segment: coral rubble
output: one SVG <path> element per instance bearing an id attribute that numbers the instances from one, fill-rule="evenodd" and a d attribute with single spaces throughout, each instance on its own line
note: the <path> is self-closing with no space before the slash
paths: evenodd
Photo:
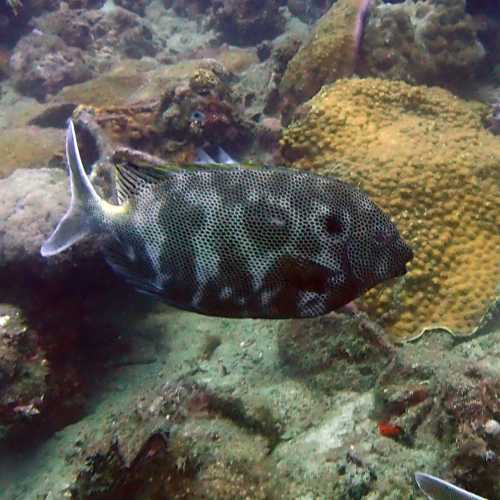
<path id="1" fill-rule="evenodd" d="M 499 207 L 498 165 L 500 161 L 500 143 L 482 124 L 488 110 L 484 105 L 462 101 L 442 89 L 410 86 L 401 82 L 367 79 L 363 80 L 344 80 L 324 89 L 308 103 L 302 117 L 285 131 L 282 143 L 283 155 L 299 167 L 336 175 L 361 187 L 390 214 L 416 253 L 408 275 L 393 285 L 370 293 L 362 300 L 363 306 L 388 329 L 394 338 L 401 340 L 411 338 L 428 329 L 444 328 L 457 334 L 465 335 L 474 332 L 496 298 L 500 264 L 498 255 L 499 237 Z"/>

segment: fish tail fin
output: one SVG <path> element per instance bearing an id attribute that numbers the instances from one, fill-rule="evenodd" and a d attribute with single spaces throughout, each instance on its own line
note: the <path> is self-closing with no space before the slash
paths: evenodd
<path id="1" fill-rule="evenodd" d="M 102 211 L 104 201 L 99 196 L 92 185 L 83 166 L 77 143 L 74 125 L 70 119 L 66 135 L 66 154 L 70 180 L 71 192 L 71 200 L 69 208 L 50 237 L 46 240 L 41 248 L 41 255 L 45 257 L 60 253 L 78 241 L 99 229 L 99 215 Z"/>

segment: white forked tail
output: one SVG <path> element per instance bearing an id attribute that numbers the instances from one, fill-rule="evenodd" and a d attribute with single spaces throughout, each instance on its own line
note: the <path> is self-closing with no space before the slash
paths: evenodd
<path id="1" fill-rule="evenodd" d="M 103 200 L 99 197 L 91 183 L 84 169 L 78 148 L 73 121 L 69 121 L 66 137 L 66 155 L 69 172 L 71 192 L 71 198 L 70 207 L 59 223 L 54 231 L 41 248 L 41 255 L 45 257 L 60 253 L 95 230 L 96 226 L 95 216 L 102 208 Z"/>
<path id="2" fill-rule="evenodd" d="M 463 489 L 444 480 L 426 473 L 418 472 L 415 475 L 415 479 L 419 487 L 426 495 L 431 500 L 488 500 L 483 497 L 477 495 Z"/>

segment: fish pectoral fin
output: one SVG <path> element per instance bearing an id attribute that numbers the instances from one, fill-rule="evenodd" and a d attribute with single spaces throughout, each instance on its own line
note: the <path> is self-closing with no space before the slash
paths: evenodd
<path id="1" fill-rule="evenodd" d="M 129 252 L 130 247 L 125 242 L 111 239 L 107 241 L 103 248 L 104 257 L 109 266 L 128 283 L 136 289 L 137 291 L 151 295 L 160 295 L 164 292 L 163 287 L 157 284 L 155 274 L 147 264 L 143 257 L 138 259 L 134 257 L 134 252 Z"/>
<path id="2" fill-rule="evenodd" d="M 280 259 L 279 266 L 281 272 L 291 287 L 304 291 L 314 292 L 320 294 L 326 293 L 329 287 L 329 279 L 331 275 L 331 270 L 322 265 L 312 261 L 295 257 L 291 257 L 287 256 Z"/>

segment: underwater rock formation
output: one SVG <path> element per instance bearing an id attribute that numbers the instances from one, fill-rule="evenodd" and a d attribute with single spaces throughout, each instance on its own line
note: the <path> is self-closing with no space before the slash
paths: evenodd
<path id="1" fill-rule="evenodd" d="M 266 483 L 270 481 L 259 464 L 268 452 L 268 437 L 259 426 L 260 422 L 246 414 L 240 400 L 216 394 L 202 385 L 187 381 L 165 383 L 162 387 L 144 394 L 136 399 L 133 409 L 127 414 L 118 415 L 113 427 L 106 426 L 100 439 L 90 436 L 88 442 L 82 443 L 80 457 L 72 457 L 79 466 L 80 472 L 68 489 L 77 498 L 89 498 L 101 491 L 114 498 L 128 498 L 133 491 L 145 492 L 148 498 L 162 497 L 167 494 L 173 498 L 184 498 L 187 491 L 191 498 L 206 498 L 223 499 L 238 498 L 242 493 L 250 498 L 263 499 L 268 498 Z M 87 466 L 82 468 L 82 459 L 86 460 Z"/>
<path id="2" fill-rule="evenodd" d="M 14 84 L 21 93 L 43 100 L 67 86 L 88 80 L 96 73 L 105 70 L 125 56 L 138 59 L 144 56 L 153 56 L 161 49 L 162 43 L 147 21 L 131 11 L 116 6 L 110 10 L 86 9 L 73 9 L 64 8 L 46 13 L 30 21 L 36 28 L 29 34 L 21 38 L 15 47 L 10 62 L 10 70 Z"/>
<path id="3" fill-rule="evenodd" d="M 236 45 L 252 45 L 262 41 L 274 38 L 282 32 L 284 28 L 284 19 L 279 9 L 278 3 L 273 0 L 217 0 L 212 7 L 212 18 L 211 22 L 215 28 L 221 33 L 223 39 L 229 43 Z"/>
<path id="4" fill-rule="evenodd" d="M 144 16 L 146 8 L 151 2 L 151 0 L 114 0 L 115 4 L 121 7 L 131 11 L 141 16 Z"/>
<path id="5" fill-rule="evenodd" d="M 163 80 L 165 84 L 161 95 L 138 100 L 125 106 L 100 107 L 84 106 L 77 109 L 74 116 L 78 125 L 89 130 L 88 123 L 93 122 L 102 129 L 104 135 L 111 144 L 127 146 L 166 159 L 175 159 L 181 162 L 194 161 L 196 147 L 208 144 L 219 145 L 233 152 L 244 148 L 251 140 L 252 125 L 243 117 L 234 101 L 230 87 L 218 75 L 217 66 L 222 69 L 220 65 L 203 67 L 193 65 L 187 77 L 179 82 L 175 79 Z"/>
<path id="6" fill-rule="evenodd" d="M 379 429 L 399 429 L 389 436 L 403 446 L 412 447 L 417 443 L 434 442 L 439 454 L 444 475 L 453 477 L 453 482 L 488 498 L 497 498 L 500 493 L 499 471 L 500 465 L 498 458 L 500 451 L 500 425 L 497 420 L 500 409 L 500 372 L 494 367 L 472 361 L 465 364 L 462 359 L 450 357 L 444 364 L 442 353 L 436 353 L 436 343 L 429 339 L 427 343 L 410 346 L 404 351 L 399 352 L 380 376 L 374 388 L 374 404 L 372 416 L 380 421 Z M 493 339 L 485 341 L 490 351 Z M 441 345 L 438 350 L 446 346 Z"/>
<path id="7" fill-rule="evenodd" d="M 69 199 L 66 184 L 67 180 L 63 171 L 52 169 L 39 169 L 35 170 L 23 169 L 18 169 L 10 176 L 0 181 L 0 185 L 3 195 L 0 201 L 0 266 L 5 266 L 17 261 L 21 261 L 39 254 L 39 249 L 45 237 L 52 229 L 64 212 Z M 51 196 L 46 196 L 49 191 Z M 44 216 L 40 216 L 43 212 Z"/>
<path id="8" fill-rule="evenodd" d="M 233 45 L 242 46 L 254 45 L 264 40 L 272 39 L 284 31 L 285 20 L 280 11 L 278 2 L 270 0 L 164 0 L 165 8 L 171 8 L 180 16 L 203 18 L 206 25 L 212 27 L 219 32 L 222 40 Z"/>
<path id="9" fill-rule="evenodd" d="M 163 3 L 166 9 L 172 8 L 179 15 L 188 17 L 203 14 L 207 14 L 211 6 L 211 0 L 163 0 Z"/>
<path id="10" fill-rule="evenodd" d="M 15 49 L 10 61 L 13 83 L 20 92 L 43 100 L 50 94 L 54 94 L 67 85 L 84 81 L 92 77 L 92 73 L 81 50 L 75 47 L 70 47 L 58 36 L 34 32 L 20 40 Z"/>
<path id="11" fill-rule="evenodd" d="M 362 75 L 404 80 L 410 83 L 421 83 L 447 85 L 456 85 L 464 80 L 473 79 L 481 65 L 486 62 L 486 52 L 478 36 L 478 24 L 466 11 L 466 0 L 444 0 L 425 2 L 411 0 L 400 3 L 390 4 L 379 3 L 372 11 L 366 26 L 358 71 Z"/>
<path id="12" fill-rule="evenodd" d="M 60 129 L 50 128 L 41 128 L 34 126 L 21 126 L 5 129 L 0 134 L 0 157 L 3 158 L 0 167 L 0 179 L 9 175 L 14 171 L 20 168 L 34 168 L 45 167 L 51 165 L 63 163 L 64 141 L 64 137 Z"/>
<path id="13" fill-rule="evenodd" d="M 0 442 L 21 432 L 25 432 L 39 420 L 40 414 L 45 411 L 46 404 L 44 400 L 48 390 L 47 380 L 49 369 L 45 353 L 39 344 L 39 340 L 35 332 L 27 327 L 24 316 L 18 308 L 10 305 L 0 304 Z"/>
<path id="14" fill-rule="evenodd" d="M 354 70 L 356 55 L 356 43 L 354 32 L 359 4 L 359 0 L 338 0 L 319 21 L 315 27 L 309 39 L 290 61 L 281 81 L 280 86 L 280 93 L 284 102 L 284 113 L 287 114 L 288 110 L 312 97 L 324 84 L 332 82 L 339 78 L 351 75 Z"/>
<path id="15" fill-rule="evenodd" d="M 155 55 L 159 50 L 161 43 L 148 22 L 129 10 L 119 7 L 115 7 L 110 10 L 77 10 L 61 9 L 37 18 L 34 22 L 38 29 L 45 33 L 50 33 L 59 37 L 69 46 L 85 49 L 90 65 L 95 66 L 102 70 L 103 63 L 110 64 L 116 58 L 124 55 L 131 58 L 138 58 Z"/>
<path id="16" fill-rule="evenodd" d="M 361 301 L 363 307 L 387 329 L 395 339 L 402 340 L 414 337 L 426 330 L 444 328 L 456 334 L 465 335 L 475 331 L 496 298 L 500 263 L 498 252 L 500 241 L 498 216 L 500 212 L 498 180 L 498 165 L 500 161 L 500 142 L 482 125 L 489 109 L 484 104 L 463 102 L 443 89 L 411 86 L 407 84 L 374 79 L 344 80 L 325 88 L 306 104 L 301 117 L 284 132 L 282 152 L 295 166 L 336 175 L 363 188 L 380 206 L 390 214 L 415 254 L 407 275 L 395 284 L 367 294 Z"/>
<path id="17" fill-rule="evenodd" d="M 314 22 L 320 17 L 331 7 L 333 0 L 288 0 L 287 5 L 291 14 L 299 17 L 302 21 L 310 23 Z"/>

